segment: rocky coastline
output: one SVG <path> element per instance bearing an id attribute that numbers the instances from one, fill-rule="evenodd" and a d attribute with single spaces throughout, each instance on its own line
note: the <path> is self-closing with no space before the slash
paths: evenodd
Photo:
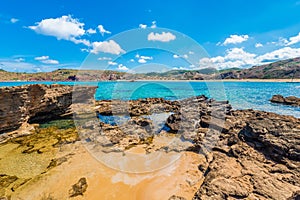
<path id="1" fill-rule="evenodd" d="M 284 97 L 281 95 L 273 95 L 271 99 L 269 100 L 273 103 L 276 103 L 281 104 L 293 106 L 300 106 L 300 98 L 294 96 Z"/>
<path id="2" fill-rule="evenodd" d="M 31 85 L 8 88 L 0 88 L 0 129 L 2 137 L 14 131 L 18 132 L 0 145 L 0 199 L 8 199 L 16 196 L 21 197 L 24 191 L 34 187 L 45 176 L 50 177 L 55 170 L 66 165 L 74 159 L 80 145 L 79 140 L 89 143 L 101 148 L 104 153 L 119 152 L 126 153 L 136 148 L 141 148 L 146 155 L 155 152 L 188 152 L 204 157 L 194 167 L 197 172 L 198 182 L 190 178 L 187 171 L 184 182 L 190 187 L 197 187 L 192 195 L 194 199 L 300 199 L 300 119 L 294 117 L 254 110 L 233 110 L 228 101 L 217 101 L 201 96 L 175 101 L 170 101 L 160 98 L 151 98 L 127 101 L 107 100 L 90 102 L 86 104 L 85 100 L 92 96 L 96 88 L 80 89 L 75 94 L 71 86 L 47 85 Z M 65 189 L 66 195 L 70 198 L 89 199 L 84 195 L 94 186 L 91 177 L 81 177 L 74 177 L 74 182 Z M 36 170 L 28 171 L 29 175 L 22 175 L 18 170 L 9 168 L 7 163 L 12 163 L 13 157 L 21 158 L 17 162 L 22 167 L 22 159 L 37 158 L 43 157 L 43 161 Z M 188 199 L 179 193 L 163 197 L 165 199 Z M 22 134 L 22 128 L 25 124 L 34 125 L 26 136 Z M 156 144 L 162 138 L 172 138 L 173 143 Z M 47 123 L 57 119 L 58 124 L 42 127 L 42 123 Z M 87 107 L 92 107 L 92 113 L 77 112 Z M 76 128 L 73 122 L 72 115 L 76 116 Z M 62 125 L 62 120 L 67 120 L 67 125 Z M 17 164 L 13 167 L 19 168 Z"/>

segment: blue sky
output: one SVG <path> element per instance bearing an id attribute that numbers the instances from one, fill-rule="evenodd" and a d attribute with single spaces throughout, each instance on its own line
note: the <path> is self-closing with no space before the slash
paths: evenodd
<path id="1" fill-rule="evenodd" d="M 25 72 L 51 71 L 60 68 L 75 68 L 110 69 L 135 72 L 148 70 L 162 71 L 170 69 L 197 69 L 207 67 L 215 67 L 219 69 L 233 67 L 245 68 L 278 60 L 300 56 L 300 0 L 280 0 L 276 1 L 258 0 L 249 1 L 235 0 L 215 0 L 209 1 L 193 0 L 163 1 L 159 0 L 143 1 L 132 0 L 128 1 L 115 0 L 103 1 L 79 0 L 75 2 L 64 0 L 45 0 L 41 2 L 35 1 L 3 0 L 0 7 L 0 29 L 1 33 L 0 42 L 0 68 L 10 71 Z"/>

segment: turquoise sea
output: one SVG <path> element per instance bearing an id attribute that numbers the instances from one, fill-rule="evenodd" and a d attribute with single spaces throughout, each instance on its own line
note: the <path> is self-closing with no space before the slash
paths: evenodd
<path id="1" fill-rule="evenodd" d="M 286 83 L 264 82 L 178 82 L 174 81 L 174 82 L 147 81 L 127 82 L 120 81 L 121 82 L 55 82 L 58 84 L 71 85 L 75 84 L 92 85 L 98 85 L 98 89 L 96 93 L 96 99 L 135 99 L 153 97 L 161 97 L 172 100 L 184 98 L 203 94 L 211 98 L 218 100 L 228 100 L 234 109 L 256 109 L 258 110 L 274 112 L 279 114 L 290 115 L 300 118 L 300 108 L 289 106 L 270 103 L 269 99 L 275 94 L 280 94 L 284 96 L 295 96 L 300 97 L 300 83 Z M 19 85 L 40 83 L 45 84 L 53 84 L 53 82 L 0 82 L 0 86 L 15 86 Z"/>

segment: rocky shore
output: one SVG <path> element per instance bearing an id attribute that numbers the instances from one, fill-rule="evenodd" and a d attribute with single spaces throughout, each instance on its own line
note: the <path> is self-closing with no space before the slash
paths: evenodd
<path id="1" fill-rule="evenodd" d="M 175 184 L 171 187 L 177 190 L 165 189 L 164 193 L 157 193 L 164 199 L 300 199 L 300 119 L 290 116 L 285 116 L 267 112 L 252 110 L 233 110 L 228 101 L 217 101 L 201 96 L 175 101 L 170 101 L 160 98 L 153 98 L 129 101 L 107 100 L 84 104 L 87 94 L 91 97 L 92 90 L 86 90 L 72 95 L 72 89 L 67 86 L 51 86 L 35 85 L 9 88 L 1 88 L 0 126 L 4 136 L 11 131 L 21 130 L 22 124 L 38 123 L 31 130 L 29 135 L 12 138 L 0 145 L 0 199 L 19 198 L 29 197 L 33 199 L 42 199 L 48 196 L 53 199 L 64 199 L 68 198 L 87 199 L 104 194 L 97 192 L 98 186 L 105 187 L 110 184 L 121 189 L 122 193 L 128 192 L 138 199 L 142 199 L 139 192 L 149 194 L 146 199 L 154 199 L 156 192 L 162 190 L 169 184 Z M 149 179 L 149 175 L 130 189 L 126 189 L 125 185 L 118 185 L 97 170 L 95 162 L 82 149 L 82 144 L 91 146 L 93 150 L 100 151 L 105 154 L 124 155 L 116 163 L 120 162 L 129 152 L 138 152 L 147 155 L 164 152 L 165 154 L 178 153 L 191 156 L 194 160 L 185 160 L 185 164 L 175 169 L 176 175 L 165 177 L 158 172 Z M 75 111 L 75 126 L 72 119 L 61 119 L 66 115 Z M 70 177 L 60 181 L 58 188 L 57 184 L 57 177 L 63 176 L 64 172 Z M 33 192 L 33 188 L 44 188 L 42 197 L 40 191 Z M 100 184 L 94 177 L 98 177 L 107 181 Z M 82 110 L 91 107 L 92 113 L 87 113 Z M 40 186 L 45 182 L 49 184 L 47 188 Z M 93 164 L 82 163 L 83 158 Z M 146 176 L 134 174 L 135 182 L 139 176 Z M 176 176 L 181 176 L 180 180 L 173 181 Z M 165 143 L 160 142 L 167 139 L 172 139 Z M 117 174 L 110 171 L 105 174 Z M 160 183 L 158 187 L 154 187 L 155 183 Z M 52 119 L 59 119 L 52 123 Z M 161 184 L 164 178 L 166 183 Z M 147 193 L 149 188 L 152 193 Z M 121 176 L 129 176 L 125 173 Z M 179 162 L 184 163 L 184 159 Z"/>
<path id="2" fill-rule="evenodd" d="M 300 106 L 300 98 L 294 96 L 284 97 L 281 95 L 273 95 L 271 99 L 270 100 L 271 102 L 281 104 L 293 106 Z"/>
<path id="3" fill-rule="evenodd" d="M 83 96 L 87 98 L 96 91 L 94 87 L 84 87 L 76 88 L 76 93 L 73 93 L 73 87 L 69 86 L 55 85 L 41 85 L 37 84 L 35 85 L 31 85 L 15 87 L 0 87 L 0 94 L 0 142 L 2 133 L 16 131 L 22 126 L 30 124 L 41 123 L 57 119 L 72 117 L 72 112 L 71 107 L 72 103 L 72 94 L 74 94 L 73 99 L 79 99 Z M 79 93 L 81 95 L 74 96 Z"/>

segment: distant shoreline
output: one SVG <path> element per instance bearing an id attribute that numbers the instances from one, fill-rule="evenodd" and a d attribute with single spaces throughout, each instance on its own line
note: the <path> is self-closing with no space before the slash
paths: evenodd
<path id="1" fill-rule="evenodd" d="M 291 83 L 300 83 L 300 79 L 294 79 L 292 82 L 291 79 L 223 79 L 195 80 L 172 80 L 146 79 L 139 79 L 137 80 L 117 80 L 111 81 L 107 80 L 103 80 L 103 82 L 115 82 L 113 81 L 120 82 L 277 82 L 284 83 L 282 82 Z M 4 81 L 0 80 L 0 83 L 20 83 L 24 82 L 33 83 L 37 82 L 36 83 L 51 82 L 55 83 L 58 82 L 63 82 L 76 83 L 76 81 L 62 81 L 64 80 L 50 81 L 37 80 L 31 81 L 24 80 L 12 81 Z M 99 80 L 100 81 L 90 80 L 85 80 L 83 81 L 77 81 L 80 82 L 102 82 Z"/>

